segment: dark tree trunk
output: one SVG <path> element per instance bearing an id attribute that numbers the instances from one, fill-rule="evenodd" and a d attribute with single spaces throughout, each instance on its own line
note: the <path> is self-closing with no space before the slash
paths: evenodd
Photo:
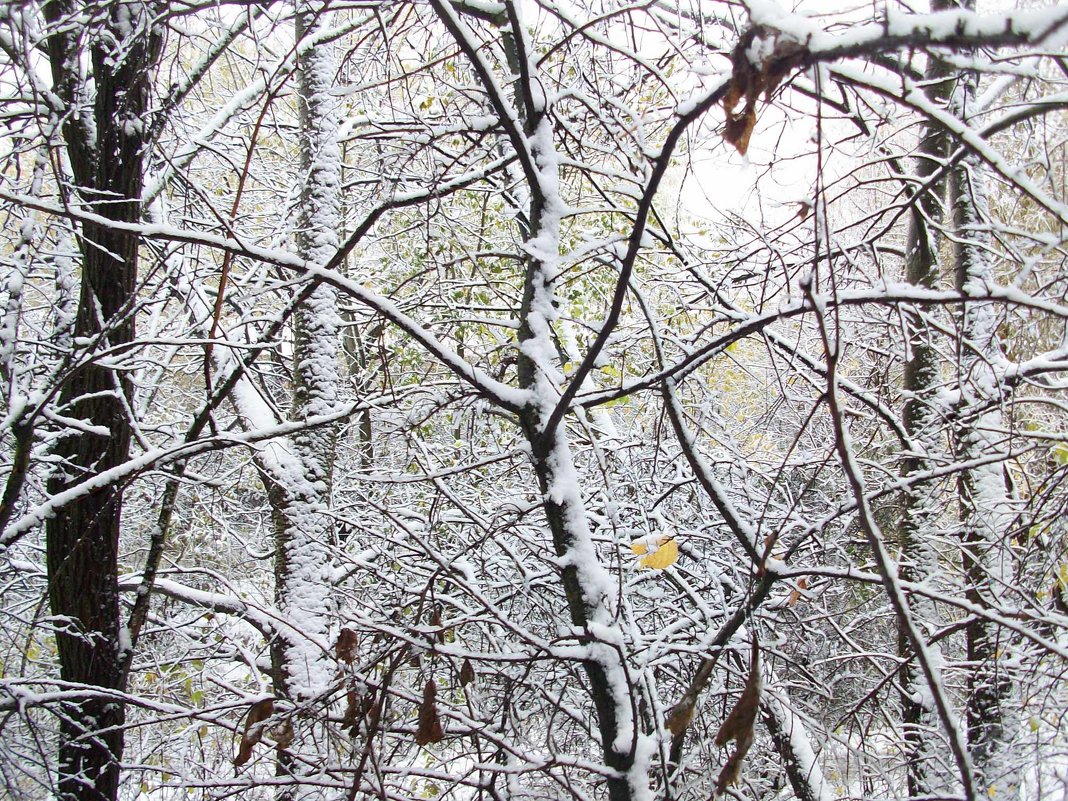
<path id="1" fill-rule="evenodd" d="M 563 559 L 583 535 L 576 527 L 576 519 L 585 517 L 585 512 L 575 498 L 556 499 L 553 489 L 559 480 L 566 481 L 567 468 L 559 463 L 563 454 L 570 458 L 565 425 L 561 423 L 554 431 L 545 433 L 545 411 L 531 405 L 522 412 L 521 421 L 524 433 L 531 447 L 531 456 L 555 553 Z M 599 730 L 606 765 L 618 773 L 606 781 L 609 801 L 631 801 L 634 792 L 627 775 L 634 764 L 633 747 L 620 751 L 616 742 L 620 729 L 619 710 L 613 694 L 605 664 L 597 659 L 585 659 L 582 664 L 589 683 L 589 692 L 597 713 Z M 577 564 L 571 563 L 562 568 L 561 577 L 571 621 L 576 629 L 587 630 L 605 608 L 605 599 L 591 595 L 594 590 L 584 581 Z M 530 324 L 536 294 L 551 295 L 546 267 L 533 259 L 528 264 L 521 314 L 520 341 L 526 342 L 537 338 Z M 522 387 L 536 392 L 538 371 L 543 369 L 521 349 L 518 358 L 519 383 Z M 531 217 L 540 226 L 544 199 L 535 197 Z"/>
<path id="2" fill-rule="evenodd" d="M 927 693 L 923 672 L 915 658 L 905 625 L 898 620 L 898 654 L 902 660 L 901 703 L 909 797 L 917 797 L 948 790 L 948 778 L 940 757 L 948 751 L 936 729 L 937 721 Z M 931 470 L 931 455 L 941 447 L 937 435 L 942 420 L 935 396 L 940 380 L 939 356 L 931 340 L 932 333 L 917 316 L 909 324 L 909 357 L 905 365 L 903 388 L 906 398 L 902 419 L 911 441 L 916 444 L 916 451 L 902 461 L 902 474 L 905 478 Z M 934 535 L 939 510 L 933 487 L 921 484 L 906 492 L 898 534 L 901 551 L 900 575 L 905 581 L 925 582 L 938 573 L 941 556 Z M 945 177 L 933 180 L 927 190 L 915 199 L 907 237 L 906 278 L 912 284 L 926 288 L 937 288 L 942 278 L 939 251 L 940 228 L 944 218 Z M 949 148 L 948 132 L 932 121 L 921 127 L 915 171 L 921 179 L 930 180 L 941 170 Z M 950 93 L 954 68 L 943 59 L 931 56 L 926 72 L 928 98 L 943 106 Z M 939 627 L 938 612 L 932 603 L 916 597 L 911 602 L 922 631 L 928 632 Z M 946 10 L 949 0 L 936 0 L 935 7 Z"/>
<path id="3" fill-rule="evenodd" d="M 49 2 L 43 9 L 51 31 L 47 48 L 55 85 L 65 105 L 62 133 L 79 198 L 95 214 L 125 224 L 139 221 L 147 106 L 151 72 L 159 44 L 147 6 L 115 3 L 97 29 L 86 31 L 70 24 L 80 5 L 72 2 Z M 58 655 L 62 680 L 117 691 L 123 690 L 122 628 L 117 582 L 123 487 L 112 483 L 70 501 L 47 525 L 47 559 L 51 612 L 56 619 Z M 132 433 L 128 409 L 131 386 L 128 374 L 88 357 L 70 373 L 59 395 L 59 414 L 82 423 L 62 433 L 54 449 L 60 463 L 47 484 L 52 496 L 127 461 Z M 75 342 L 93 341 L 93 348 L 117 358 L 134 336 L 134 300 L 137 271 L 138 239 L 106 225 L 83 224 L 80 298 L 74 329 Z M 113 697 L 91 697 L 66 705 L 60 723 L 58 798 L 112 801 L 117 796 L 123 741 L 124 705 Z M 95 90 L 92 97 L 80 68 L 86 46 Z"/>
<path id="4" fill-rule="evenodd" d="M 1010 459 L 1006 447 L 987 432 L 1003 430 L 1001 389 L 987 366 L 1003 356 L 998 333 L 1001 320 L 998 312 L 991 303 L 973 302 L 963 306 L 961 321 L 962 342 L 969 343 L 960 353 L 960 421 L 953 434 L 956 457 L 966 462 L 997 455 L 1002 461 L 964 469 L 957 479 L 961 525 L 962 563 L 965 580 L 965 597 L 979 608 L 1006 603 L 1007 588 L 1013 585 L 1014 553 L 1008 544 L 1015 524 L 1011 485 L 1003 463 Z M 966 707 L 967 737 L 979 781 L 988 794 L 999 799 L 1019 798 L 1021 790 L 1013 741 L 1019 722 L 1013 709 L 1014 680 L 1009 655 L 1019 647 L 1008 631 L 982 616 L 973 616 L 966 626 L 966 655 L 972 671 L 968 674 Z M 987 226 L 988 217 L 983 178 L 978 160 L 969 154 L 950 169 L 949 188 L 952 215 L 956 289 L 965 294 L 997 282 Z M 954 113 L 967 121 L 978 90 L 978 75 L 964 73 L 952 101 Z"/>

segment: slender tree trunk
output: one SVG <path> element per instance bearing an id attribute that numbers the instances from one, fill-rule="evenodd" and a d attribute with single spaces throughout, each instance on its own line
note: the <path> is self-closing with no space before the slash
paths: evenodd
<path id="1" fill-rule="evenodd" d="M 1013 643 L 1000 626 L 976 617 L 966 627 L 967 658 L 970 668 L 966 709 L 968 740 L 980 782 L 992 798 L 1007 799 L 1019 797 L 1018 765 L 1012 759 L 1014 727 L 1018 722 L 1010 704 L 1014 684 L 1005 658 Z M 1008 587 L 1013 586 L 1013 570 L 1009 528 L 1015 518 L 1003 459 L 962 471 L 958 483 L 963 567 L 966 599 L 981 607 L 998 603 Z M 980 301 L 965 304 L 961 328 L 959 423 L 955 431 L 957 457 L 966 462 L 997 455 L 1007 458 L 1003 441 L 1004 424 L 1000 403 L 1000 389 L 989 364 L 1000 355 L 997 310 L 993 303 Z M 981 293 L 995 281 L 986 223 L 988 217 L 982 176 L 975 158 L 965 157 L 950 172 L 950 197 L 954 235 L 955 284 L 963 294 Z M 951 102 L 954 112 L 966 121 L 976 89 L 976 75 L 963 76 Z"/>
<path id="2" fill-rule="evenodd" d="M 324 696 L 333 680 L 333 669 L 324 652 L 335 617 L 334 587 L 333 528 L 328 512 L 332 486 L 337 425 L 308 428 L 293 437 L 289 448 L 293 461 L 263 471 L 268 480 L 276 533 L 276 603 L 300 635 L 278 637 L 272 645 L 276 694 L 302 704 Z M 332 44 L 310 43 L 321 29 L 320 10 L 311 3 L 298 3 L 295 19 L 300 74 L 299 105 L 301 136 L 301 194 L 296 241 L 298 253 L 310 263 L 325 264 L 338 248 L 337 233 L 340 222 L 340 161 L 335 103 L 329 92 L 336 74 Z M 338 397 L 340 343 L 336 290 L 320 283 L 294 315 L 294 400 L 292 417 L 298 420 L 335 411 Z M 295 729 L 294 751 L 326 754 L 326 742 L 319 741 L 324 729 L 298 714 L 291 722 Z M 281 750 L 278 772 L 295 777 L 296 783 L 281 790 L 280 799 L 307 797 L 310 791 L 300 784 L 300 774 L 309 767 Z"/>
<path id="3" fill-rule="evenodd" d="M 949 774 L 942 756 L 949 751 L 938 731 L 938 724 L 924 675 L 913 654 L 906 631 L 899 620 L 898 651 L 904 665 L 901 678 L 901 699 L 908 795 L 922 796 L 951 790 Z M 902 387 L 905 396 L 904 423 L 913 451 L 902 462 L 902 474 L 905 478 L 931 470 L 933 463 L 930 457 L 943 449 L 938 433 L 943 425 L 944 412 L 935 398 L 941 381 L 939 356 L 920 317 L 909 319 L 909 350 Z M 933 487 L 919 484 L 906 492 L 899 533 L 901 579 L 913 582 L 926 582 L 939 574 L 944 557 L 939 550 L 938 519 L 942 506 Z M 906 277 L 911 284 L 934 289 L 941 279 L 938 226 L 943 222 L 945 180 L 940 178 L 915 199 L 907 237 Z M 942 168 L 950 140 L 942 127 L 930 121 L 921 126 L 916 173 L 918 181 L 926 181 Z M 952 67 L 932 54 L 927 69 L 928 93 L 933 101 L 944 103 L 950 94 Z M 931 631 L 938 628 L 941 620 L 933 603 L 921 598 L 912 598 L 912 608 L 921 630 Z M 948 8 L 948 0 L 936 0 L 935 7 Z"/>
<path id="4" fill-rule="evenodd" d="M 536 61 L 524 62 L 530 51 L 518 7 L 509 5 L 511 27 L 502 32 L 503 47 L 515 79 L 515 118 L 521 121 L 535 175 L 526 175 L 529 192 L 529 224 L 525 231 L 527 257 L 519 319 L 519 346 L 517 369 L 520 386 L 530 393 L 530 401 L 520 414 L 520 422 L 528 444 L 555 553 L 559 560 L 568 614 L 574 630 L 583 633 L 589 656 L 582 663 L 595 709 L 605 764 L 617 773 L 606 780 L 609 801 L 626 801 L 648 792 L 648 767 L 636 768 L 635 755 L 640 741 L 650 736 L 640 730 L 638 688 L 629 678 L 621 633 L 616 625 L 612 597 L 614 585 L 596 553 L 572 455 L 565 418 L 552 431 L 545 428 L 560 397 L 559 351 L 553 329 L 556 311 L 554 284 L 559 268 L 560 224 L 565 210 L 559 192 L 558 158 L 543 96 L 531 89 L 538 79 Z"/>
<path id="5" fill-rule="evenodd" d="M 47 45 L 54 86 L 66 106 L 62 135 L 80 199 L 93 213 L 125 224 L 139 221 L 146 143 L 143 139 L 152 76 L 160 45 L 151 7 L 145 3 L 113 3 L 88 33 L 75 24 L 82 4 L 61 0 L 44 4 L 44 15 L 51 30 Z M 57 622 L 56 638 L 61 676 L 65 681 L 119 691 L 123 690 L 123 629 L 120 619 L 117 580 L 123 487 L 111 485 L 92 491 L 67 505 L 46 527 L 50 609 Z M 58 397 L 60 415 L 83 423 L 61 434 L 54 451 L 60 462 L 47 484 L 52 495 L 128 460 L 131 432 L 129 412 L 132 389 L 128 373 L 89 359 L 71 372 Z M 104 224 L 84 223 L 81 233 L 81 284 L 73 341 L 93 341 L 98 350 L 115 349 L 133 341 L 138 240 Z M 92 697 L 66 705 L 60 724 L 58 798 L 113 801 L 117 795 L 123 743 L 124 705 L 115 699 Z M 91 72 L 92 95 L 83 67 L 87 63 Z"/>
<path id="6" fill-rule="evenodd" d="M 613 585 L 595 553 L 564 422 L 548 433 L 544 429 L 559 394 L 552 377 L 557 371 L 557 354 L 551 327 L 554 314 L 553 277 L 557 269 L 554 263 L 559 233 L 558 198 L 548 197 L 536 186 L 532 206 L 533 235 L 529 247 L 540 254 L 528 258 L 520 327 L 520 351 L 517 364 L 521 386 L 531 392 L 533 401 L 520 418 L 529 446 L 554 550 L 561 563 L 562 579 L 570 620 L 575 629 L 587 633 L 590 656 L 582 662 L 597 715 L 605 764 L 619 775 L 607 779 L 609 801 L 628 801 L 635 796 L 637 783 L 648 783 L 646 777 L 629 775 L 635 764 L 635 745 L 641 736 L 634 688 L 627 679 L 620 649 L 599 641 L 598 633 L 614 626 L 610 600 Z M 538 154 L 549 163 L 553 154 Z"/>
<path id="7" fill-rule="evenodd" d="M 765 692 L 761 704 L 762 716 L 781 759 L 795 797 L 799 801 L 830 801 L 834 796 L 830 787 L 826 782 L 806 727 L 802 719 L 791 708 L 785 689 L 774 672 L 766 667 Z"/>

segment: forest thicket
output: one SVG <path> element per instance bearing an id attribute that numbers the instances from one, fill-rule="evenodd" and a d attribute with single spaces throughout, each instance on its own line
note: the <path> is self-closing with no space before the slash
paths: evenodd
<path id="1" fill-rule="evenodd" d="M 704 801 L 716 794 L 745 799 L 1065 799 L 1068 791 L 1068 173 L 1068 6 L 974 7 L 975 0 L 791 5 L 773 0 L 292 0 L 42 0 L 0 4 L 0 791 L 14 801 L 225 799 Z"/>

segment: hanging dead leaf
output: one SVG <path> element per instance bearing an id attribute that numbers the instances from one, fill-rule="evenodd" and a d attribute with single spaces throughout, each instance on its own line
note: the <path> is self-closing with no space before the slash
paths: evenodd
<path id="1" fill-rule="evenodd" d="M 363 713 L 365 718 L 368 731 L 372 731 L 376 730 L 379 722 L 381 708 L 372 695 L 369 695 L 364 698 L 363 705 Z"/>
<path id="2" fill-rule="evenodd" d="M 339 633 L 335 646 L 335 652 L 337 659 L 351 665 L 356 660 L 358 638 L 356 632 L 349 628 L 342 628 Z"/>
<path id="3" fill-rule="evenodd" d="M 260 724 L 271 716 L 274 710 L 274 698 L 267 698 L 252 704 L 247 714 L 237 756 L 233 760 L 235 766 L 241 766 L 248 762 L 251 756 L 254 746 L 259 743 L 263 735 L 263 728 Z"/>
<path id="4" fill-rule="evenodd" d="M 728 112 L 724 132 L 724 139 L 736 149 L 740 155 L 744 156 L 747 152 L 751 136 L 756 123 L 757 117 L 755 108 L 750 105 L 746 105 L 741 114 L 736 115 L 732 112 Z"/>
<path id="5" fill-rule="evenodd" d="M 444 644 L 446 640 L 446 634 L 443 622 L 442 610 L 440 605 L 436 605 L 433 610 L 430 619 L 430 625 L 436 629 L 434 636 L 438 643 Z"/>
<path id="6" fill-rule="evenodd" d="M 751 648 L 750 670 L 743 691 L 736 704 L 718 731 L 715 740 L 716 745 L 721 747 L 733 739 L 736 743 L 735 748 L 722 769 L 717 781 L 716 794 L 721 796 L 728 786 L 734 784 L 737 780 L 742 762 L 753 742 L 755 731 L 755 723 L 761 695 L 761 685 L 758 641 L 754 635 Z"/>
<path id="7" fill-rule="evenodd" d="M 736 751 L 728 759 L 721 771 L 717 780 L 715 791 L 716 796 L 722 795 L 726 792 L 726 788 L 735 784 L 739 775 L 742 759 L 744 755 Z"/>
<path id="8" fill-rule="evenodd" d="M 418 717 L 418 725 L 414 741 L 419 745 L 424 745 L 437 742 L 444 738 L 436 705 L 436 685 L 433 679 L 428 679 L 423 691 L 423 700 L 419 708 Z"/>
<path id="9" fill-rule="evenodd" d="M 346 705 L 341 725 L 350 727 L 355 725 L 361 717 L 361 705 L 362 697 L 353 689 L 349 689 L 346 694 Z"/>
<path id="10" fill-rule="evenodd" d="M 795 606 L 802 596 L 804 590 L 808 588 L 807 579 L 803 577 L 797 583 L 796 588 L 791 591 L 786 604 L 791 607 Z"/>
<path id="11" fill-rule="evenodd" d="M 798 43 L 755 25 L 741 37 L 732 54 L 732 73 L 730 82 L 722 100 L 726 118 L 724 138 L 744 156 L 747 151 L 757 118 L 758 99 L 762 92 L 769 102 L 775 90 L 788 74 L 805 63 L 808 49 Z M 766 53 L 754 64 L 754 50 Z M 735 107 L 743 102 L 742 110 L 735 114 Z M 772 37 L 768 53 L 768 36 Z"/>
<path id="12" fill-rule="evenodd" d="M 465 658 L 461 667 L 459 678 L 461 686 L 465 687 L 472 683 L 476 680 L 476 674 L 472 665 L 469 659 Z"/>
<path id="13" fill-rule="evenodd" d="M 736 740 L 739 750 L 747 750 L 753 739 L 754 727 L 761 694 L 761 682 L 759 662 L 759 643 L 754 636 L 751 648 L 750 670 L 742 693 L 731 712 L 720 728 L 715 739 L 716 745 L 721 747 L 731 740 Z"/>
<path id="14" fill-rule="evenodd" d="M 665 716 L 665 728 L 672 734 L 673 738 L 680 737 L 684 734 L 692 721 L 695 710 L 695 702 L 692 697 L 687 696 L 669 709 Z"/>
<path id="15" fill-rule="evenodd" d="M 740 40 L 732 54 L 732 73 L 730 83 L 721 103 L 727 119 L 724 134 L 725 140 L 736 148 L 742 156 L 746 153 L 751 135 L 756 122 L 756 100 L 762 88 L 762 74 L 751 62 L 749 50 L 757 33 L 757 28 L 752 28 Z M 735 113 L 735 108 L 740 102 L 744 105 L 739 113 Z"/>
<path id="16" fill-rule="evenodd" d="M 295 736 L 294 728 L 291 720 L 287 718 L 278 725 L 272 728 L 269 734 L 276 744 L 276 748 L 280 751 L 286 750 L 291 744 Z"/>

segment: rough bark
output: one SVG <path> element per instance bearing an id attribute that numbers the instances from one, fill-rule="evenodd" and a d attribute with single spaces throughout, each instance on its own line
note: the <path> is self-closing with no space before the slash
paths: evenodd
<path id="1" fill-rule="evenodd" d="M 945 753 L 945 745 L 937 732 L 929 690 L 912 651 L 907 634 L 899 620 L 898 653 L 903 661 L 901 680 L 901 702 L 908 790 L 910 796 L 921 796 L 948 790 L 948 778 L 939 754 Z M 930 339 L 931 333 L 917 316 L 909 320 L 909 349 L 902 386 L 905 399 L 903 422 L 914 451 L 902 461 L 902 475 L 906 478 L 929 471 L 933 464 L 929 454 L 941 449 L 936 433 L 941 429 L 943 414 L 934 398 L 940 382 L 939 356 Z M 940 506 L 930 486 L 914 485 L 905 495 L 902 517 L 898 529 L 901 579 L 921 583 L 938 574 L 941 558 L 937 543 L 937 519 Z M 946 181 L 939 177 L 915 199 L 907 237 L 906 279 L 914 285 L 935 289 L 941 277 L 937 228 L 942 224 Z M 939 173 L 947 155 L 949 139 L 944 129 L 932 121 L 921 126 L 915 176 L 924 183 Z M 934 102 L 945 103 L 951 90 L 952 66 L 936 56 L 931 56 L 926 73 L 929 95 Z M 917 622 L 929 631 L 938 627 L 939 619 L 933 604 L 918 598 L 912 603 Z M 937 0 L 936 7 L 947 8 L 947 0 Z"/>
<path id="2" fill-rule="evenodd" d="M 291 457 L 260 468 L 269 486 L 276 536 L 275 585 L 276 603 L 299 635 L 277 637 L 271 647 L 276 695 L 300 703 L 319 698 L 328 690 L 333 673 L 320 646 L 328 642 L 335 606 L 333 598 L 334 564 L 330 549 L 333 538 L 331 519 L 327 513 L 331 494 L 337 425 L 309 428 L 295 435 L 287 448 Z M 340 151 L 336 136 L 337 122 L 333 99 L 329 93 L 335 74 L 332 44 L 313 42 L 321 26 L 322 10 L 301 2 L 294 18 L 298 46 L 301 173 L 302 186 L 296 238 L 297 252 L 310 263 L 324 264 L 336 253 L 340 213 Z M 336 289 L 319 283 L 294 314 L 294 398 L 292 417 L 297 420 L 334 411 L 337 404 L 340 347 Z M 280 789 L 279 799 L 306 797 L 311 790 L 300 785 L 305 763 L 279 748 L 278 774 L 294 778 L 294 784 Z M 294 749 L 317 751 L 326 747 L 319 739 L 314 721 L 294 717 Z"/>
<path id="3" fill-rule="evenodd" d="M 774 672 L 769 669 L 766 676 L 767 690 L 761 704 L 762 717 L 782 762 L 795 797 L 799 801 L 827 801 L 834 797 L 831 788 L 826 782 L 805 724 L 799 715 L 791 708 L 785 687 L 780 684 Z"/>
<path id="4" fill-rule="evenodd" d="M 571 623 L 577 630 L 589 632 L 592 624 L 607 622 L 606 596 L 598 592 L 597 579 L 590 575 L 589 532 L 586 527 L 586 511 L 573 486 L 573 468 L 566 426 L 560 425 L 546 437 L 544 430 L 548 409 L 533 405 L 522 413 L 523 430 L 531 447 L 531 455 L 555 554 L 564 561 L 561 577 Z M 621 748 L 617 740 L 621 729 L 619 688 L 613 687 L 603 649 L 599 648 L 582 662 L 597 713 L 605 764 L 620 774 L 607 780 L 610 801 L 630 801 L 633 789 L 627 776 L 634 763 L 634 746 Z M 520 344 L 545 338 L 548 331 L 535 332 L 531 327 L 532 318 L 541 318 L 536 298 L 551 297 L 551 282 L 545 280 L 546 266 L 531 258 L 528 268 L 520 334 Z M 518 365 L 520 384 L 537 395 L 544 388 L 546 364 L 521 347 Z M 547 324 L 542 317 L 534 327 Z M 539 220 L 536 207 L 532 219 Z"/>
<path id="5" fill-rule="evenodd" d="M 965 628 L 967 658 L 970 668 L 966 706 L 968 741 L 982 788 L 993 798 L 1006 799 L 1019 797 L 1018 767 L 1012 758 L 1015 717 L 1011 704 L 1014 683 L 1006 661 L 1012 639 L 997 625 L 976 615 Z M 998 603 L 1013 579 L 1010 527 L 1014 518 L 1010 487 L 1002 460 L 963 470 L 958 479 L 961 542 L 966 599 L 980 607 Z M 1005 459 L 1000 387 L 989 365 L 1000 356 L 997 310 L 993 304 L 979 301 L 965 304 L 962 315 L 958 423 L 954 431 L 954 447 L 959 459 L 968 462 L 999 454 Z M 985 195 L 981 171 L 975 158 L 965 156 L 950 171 L 950 200 L 952 215 L 956 288 L 963 293 L 983 292 L 995 279 L 989 246 Z M 976 75 L 963 75 L 951 101 L 954 111 L 965 121 L 976 90 Z"/>
<path id="6" fill-rule="evenodd" d="M 138 222 L 147 142 L 143 138 L 153 68 L 161 45 L 150 6 L 142 3 L 112 4 L 87 32 L 76 25 L 81 3 L 47 2 L 43 10 L 50 29 L 47 50 L 55 88 L 65 106 L 62 136 L 79 198 L 92 212 L 120 223 Z M 123 689 L 122 641 L 117 580 L 123 487 L 110 484 L 73 501 L 48 522 L 46 535 L 50 606 L 57 625 L 56 639 L 61 676 L 65 681 L 115 690 Z M 128 460 L 132 427 L 128 411 L 132 389 L 128 374 L 89 357 L 72 369 L 58 397 L 59 414 L 82 423 L 61 434 L 54 449 L 60 463 L 47 484 L 51 495 Z M 73 333 L 76 342 L 92 341 L 94 350 L 118 349 L 133 341 L 138 240 L 105 225 L 85 223 L 81 232 L 81 286 Z M 66 706 L 61 718 L 57 794 L 60 799 L 116 799 L 123 742 L 124 706 L 119 702 L 90 697 Z M 86 60 L 91 71 L 93 96 L 80 65 Z"/>

